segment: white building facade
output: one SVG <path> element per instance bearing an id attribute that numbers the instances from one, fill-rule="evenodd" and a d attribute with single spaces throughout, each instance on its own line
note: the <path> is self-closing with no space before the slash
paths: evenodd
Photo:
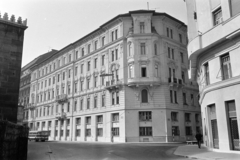
<path id="1" fill-rule="evenodd" d="M 193 139 L 197 130 L 201 130 L 201 121 L 200 108 L 198 104 L 198 90 L 197 85 L 188 79 L 188 57 L 186 47 L 187 42 L 186 31 L 186 25 L 180 21 L 164 13 L 158 13 L 154 11 L 139 10 L 119 15 L 102 25 L 96 30 L 75 42 L 67 46 L 59 51 L 51 57 L 35 66 L 31 75 L 30 107 L 28 121 L 30 129 L 35 130 L 50 130 L 50 140 L 76 141 L 127 142 L 143 142 L 147 141 L 156 142 L 161 142 L 184 141 Z"/>
<path id="2" fill-rule="evenodd" d="M 236 150 L 240 150 L 239 142 L 240 108 L 238 107 L 240 102 L 240 72 L 239 67 L 240 53 L 240 15 L 240 1 L 236 0 L 186 0 L 188 15 L 188 25 L 189 31 L 188 35 L 189 39 L 188 52 L 190 57 L 191 67 L 191 79 L 197 81 L 199 85 L 200 97 L 199 101 L 201 106 L 204 139 L 204 143 L 210 148 L 225 151 Z"/>

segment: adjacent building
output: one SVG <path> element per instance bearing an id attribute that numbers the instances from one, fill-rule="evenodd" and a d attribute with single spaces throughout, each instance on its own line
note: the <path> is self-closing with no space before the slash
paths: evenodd
<path id="1" fill-rule="evenodd" d="M 224 151 L 235 150 L 240 150 L 239 141 L 240 115 L 240 108 L 238 107 L 240 103 L 240 72 L 239 67 L 240 53 L 240 1 L 236 0 L 186 0 L 188 14 L 188 35 L 189 39 L 188 50 L 190 61 L 191 79 L 197 81 L 199 85 L 200 97 L 199 101 L 201 106 L 202 115 L 204 143 L 210 148 L 217 149 Z"/>
<path id="2" fill-rule="evenodd" d="M 5 13 L 2 18 L 0 14 L 0 73 L 0 120 L 7 120 L 14 123 L 18 123 L 17 122 L 18 98 L 20 77 L 21 65 L 22 59 L 22 55 L 24 36 L 24 32 L 27 27 L 26 24 L 26 20 L 23 22 L 20 16 L 16 21 L 14 14 L 9 18 L 7 13 Z"/>
<path id="3" fill-rule="evenodd" d="M 132 142 L 161 142 L 184 141 L 193 139 L 196 132 L 201 130 L 201 124 L 200 107 L 198 103 L 198 89 L 197 84 L 189 80 L 188 75 L 188 56 L 186 47 L 187 43 L 187 26 L 182 22 L 165 13 L 160 13 L 150 10 L 138 10 L 117 16 L 102 25 L 97 29 L 73 43 L 70 44 L 36 65 L 31 70 L 30 93 L 30 104 L 28 108 L 28 123 L 31 130 L 46 130 L 50 131 L 50 139 L 54 140 L 73 141 Z"/>
<path id="4" fill-rule="evenodd" d="M 30 62 L 21 69 L 20 86 L 19 94 L 19 98 L 18 105 L 19 103 L 18 116 L 18 123 L 21 124 L 27 125 L 28 113 L 28 109 L 31 108 L 29 101 L 30 97 L 30 88 L 31 76 L 32 68 L 43 61 L 44 60 L 45 60 L 57 51 L 58 50 L 52 50 L 36 58 L 32 61 Z"/>

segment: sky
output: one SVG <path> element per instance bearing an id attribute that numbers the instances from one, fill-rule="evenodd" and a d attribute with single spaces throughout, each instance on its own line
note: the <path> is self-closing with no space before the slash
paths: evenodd
<path id="1" fill-rule="evenodd" d="M 23 20 L 27 19 L 27 25 L 28 27 L 25 31 L 23 51 L 22 67 L 40 55 L 46 53 L 52 49 L 59 50 L 81 38 L 96 29 L 100 26 L 114 17 L 120 14 L 128 13 L 129 11 L 143 9 L 148 9 L 147 1 L 148 2 L 150 10 L 154 10 L 157 12 L 164 12 L 174 17 L 187 24 L 186 5 L 183 0 L 0 0 L 0 12 L 2 16 L 6 11 L 9 16 L 15 15 L 16 19 L 21 16 Z"/>

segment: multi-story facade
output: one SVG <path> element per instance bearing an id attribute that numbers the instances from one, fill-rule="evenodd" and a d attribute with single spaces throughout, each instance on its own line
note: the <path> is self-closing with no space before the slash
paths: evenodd
<path id="1" fill-rule="evenodd" d="M 7 13 L 5 13 L 2 18 L 0 14 L 0 46 L 1 44 L 0 51 L 0 120 L 7 120 L 16 123 L 17 121 L 18 99 L 19 91 L 20 74 L 21 70 L 22 55 L 24 36 L 24 32 L 27 27 L 26 24 L 26 20 L 23 22 L 20 16 L 16 21 L 14 14 L 9 18 Z"/>
<path id="2" fill-rule="evenodd" d="M 19 94 L 19 98 L 18 105 L 19 103 L 18 116 L 19 114 L 18 123 L 21 124 L 27 124 L 28 116 L 28 112 L 29 108 L 33 108 L 31 106 L 32 103 L 29 103 L 30 95 L 30 88 L 31 76 L 32 68 L 39 63 L 40 63 L 44 60 L 45 60 L 53 54 L 57 52 L 57 50 L 52 50 L 36 58 L 32 61 L 26 65 L 21 69 L 20 86 Z"/>
<path id="3" fill-rule="evenodd" d="M 197 81 L 199 85 L 200 97 L 199 101 L 201 106 L 203 127 L 203 135 L 205 144 L 210 148 L 217 149 L 224 151 L 235 150 L 240 150 L 239 141 L 239 132 L 240 124 L 239 120 L 240 116 L 240 108 L 238 107 L 240 102 L 240 69 L 239 71 L 240 50 L 239 46 L 240 42 L 240 1 L 236 0 L 186 0 L 188 15 L 189 40 L 188 51 L 191 63 L 191 79 Z"/>
<path id="4" fill-rule="evenodd" d="M 119 15 L 99 27 L 99 28 L 73 43 L 70 44 L 33 68 L 31 75 L 30 103 L 32 103 L 33 109 L 29 110 L 28 118 L 30 129 L 42 130 L 50 130 L 50 139 L 57 140 L 79 141 L 128 142 L 138 142 L 151 141 L 160 142 L 183 141 L 189 140 L 193 138 L 196 130 L 200 130 L 201 123 L 200 118 L 200 108 L 198 104 L 198 92 L 197 85 L 188 80 L 188 57 L 186 48 L 187 42 L 186 31 L 187 29 L 185 24 L 167 14 L 148 10 L 139 10 Z"/>

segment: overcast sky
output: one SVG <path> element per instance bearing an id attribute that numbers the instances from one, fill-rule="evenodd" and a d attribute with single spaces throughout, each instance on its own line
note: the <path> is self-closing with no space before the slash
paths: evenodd
<path id="1" fill-rule="evenodd" d="M 60 50 L 69 44 L 79 39 L 96 29 L 101 25 L 119 14 L 126 13 L 133 10 L 147 9 L 147 2 L 149 2 L 149 9 L 155 10 L 158 12 L 165 12 L 187 24 L 186 9 L 185 2 L 182 0 L 0 0 L 0 11 L 2 16 L 6 11 L 9 15 L 9 18 L 13 13 L 17 19 L 20 15 L 23 19 L 27 19 L 27 23 L 28 29 L 26 29 L 25 34 L 23 50 L 23 54 L 22 67 L 38 56 L 51 50 L 52 49 Z"/>

